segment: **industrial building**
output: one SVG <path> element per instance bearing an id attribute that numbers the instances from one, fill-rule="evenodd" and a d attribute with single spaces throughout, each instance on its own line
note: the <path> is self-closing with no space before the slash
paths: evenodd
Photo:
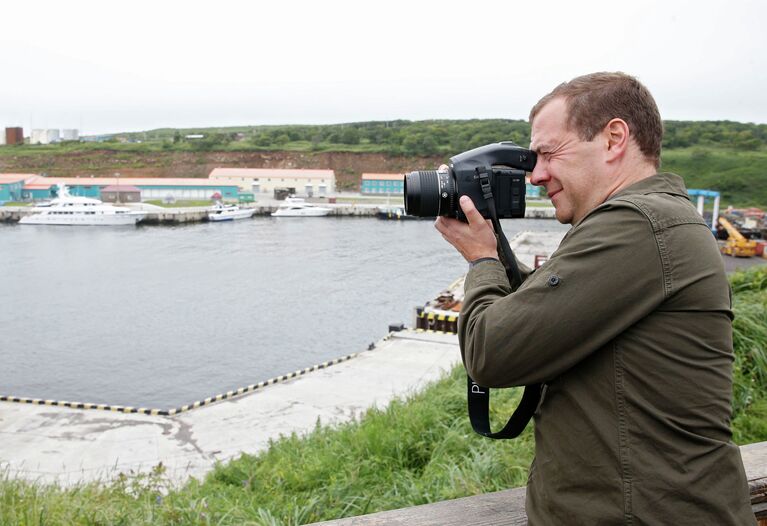
<path id="1" fill-rule="evenodd" d="M 32 177 L 37 177 L 33 174 L 0 174 L 0 204 L 9 201 L 23 201 L 24 187 L 26 180 Z"/>
<path id="2" fill-rule="evenodd" d="M 123 185 L 112 185 L 101 188 L 100 193 L 100 199 L 105 202 L 125 203 L 140 202 L 141 200 L 141 189 L 135 186 Z"/>
<path id="3" fill-rule="evenodd" d="M 263 169 L 241 168 L 215 168 L 209 175 L 210 180 L 239 186 L 243 190 L 252 191 L 256 196 L 265 194 L 274 195 L 275 190 L 284 189 L 290 189 L 290 193 L 310 197 L 321 197 L 335 193 L 336 184 L 334 170 L 302 169 Z"/>
<path id="4" fill-rule="evenodd" d="M 24 200 L 29 200 L 33 201 L 46 200 L 56 197 L 58 188 L 56 183 L 50 181 L 46 178 L 35 175 L 25 181 L 22 191 L 22 196 Z"/>
<path id="5" fill-rule="evenodd" d="M 364 194 L 397 194 L 402 195 L 404 192 L 404 174 L 380 173 L 362 173 L 360 192 Z"/>
<path id="6" fill-rule="evenodd" d="M 187 178 L 128 178 L 102 177 L 45 177 L 34 174 L 0 174 L 0 202 L 28 200 L 43 200 L 55 197 L 58 188 L 63 185 L 67 186 L 72 195 L 102 199 L 102 192 L 119 183 L 120 189 L 130 186 L 136 188 L 128 192 L 131 198 L 121 196 L 122 202 L 157 200 L 210 200 L 214 194 L 218 194 L 225 200 L 238 200 L 241 192 L 237 185 L 203 179 Z M 135 190 L 141 192 L 136 200 Z M 113 190 L 110 197 L 116 197 Z"/>
<path id="7" fill-rule="evenodd" d="M 99 198 L 103 187 L 117 184 L 134 186 L 141 190 L 141 201 L 156 200 L 208 200 L 217 192 L 226 200 L 237 200 L 239 191 L 238 186 L 204 179 L 190 178 L 126 178 L 104 177 L 80 177 L 70 178 L 51 177 L 45 178 L 58 184 L 65 184 L 69 189 L 71 194 Z"/>

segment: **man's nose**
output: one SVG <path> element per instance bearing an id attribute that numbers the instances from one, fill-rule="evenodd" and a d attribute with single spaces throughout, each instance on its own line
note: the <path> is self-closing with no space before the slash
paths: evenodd
<path id="1" fill-rule="evenodd" d="M 531 184 L 536 185 L 543 185 L 549 178 L 548 172 L 545 166 L 545 161 L 539 157 L 533 170 L 530 176 L 530 180 Z"/>

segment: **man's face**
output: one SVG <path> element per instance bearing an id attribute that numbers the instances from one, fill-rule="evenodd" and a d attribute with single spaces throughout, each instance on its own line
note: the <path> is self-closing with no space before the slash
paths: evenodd
<path id="1" fill-rule="evenodd" d="M 592 141 L 582 141 L 575 132 L 567 129 L 567 106 L 564 98 L 557 98 L 545 105 L 533 120 L 530 149 L 538 154 L 537 163 L 531 175 L 532 184 L 543 186 L 556 209 L 556 218 L 562 223 L 574 224 L 606 199 L 607 183 L 601 161 L 601 137 L 599 133 Z"/>

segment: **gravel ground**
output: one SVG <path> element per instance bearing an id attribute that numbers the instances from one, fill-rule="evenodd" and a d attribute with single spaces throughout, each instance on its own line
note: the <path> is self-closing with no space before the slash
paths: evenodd
<path id="1" fill-rule="evenodd" d="M 738 270 L 742 270 L 757 265 L 763 265 L 767 264 L 767 259 L 760 257 L 741 258 L 724 255 L 722 255 L 725 265 L 726 272 L 730 273 Z"/>

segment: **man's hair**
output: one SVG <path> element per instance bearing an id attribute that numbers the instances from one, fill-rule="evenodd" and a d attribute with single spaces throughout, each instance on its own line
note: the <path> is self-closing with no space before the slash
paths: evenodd
<path id="1" fill-rule="evenodd" d="M 655 164 L 656 168 L 660 166 L 660 158 L 663 128 L 658 108 L 649 90 L 635 78 L 620 72 L 600 72 L 581 76 L 559 85 L 551 92 L 543 97 L 531 110 L 529 120 L 532 126 L 533 120 L 546 104 L 557 98 L 564 98 L 568 109 L 567 128 L 575 131 L 582 140 L 590 141 L 614 118 L 620 118 L 628 124 L 631 135 L 646 158 Z"/>

